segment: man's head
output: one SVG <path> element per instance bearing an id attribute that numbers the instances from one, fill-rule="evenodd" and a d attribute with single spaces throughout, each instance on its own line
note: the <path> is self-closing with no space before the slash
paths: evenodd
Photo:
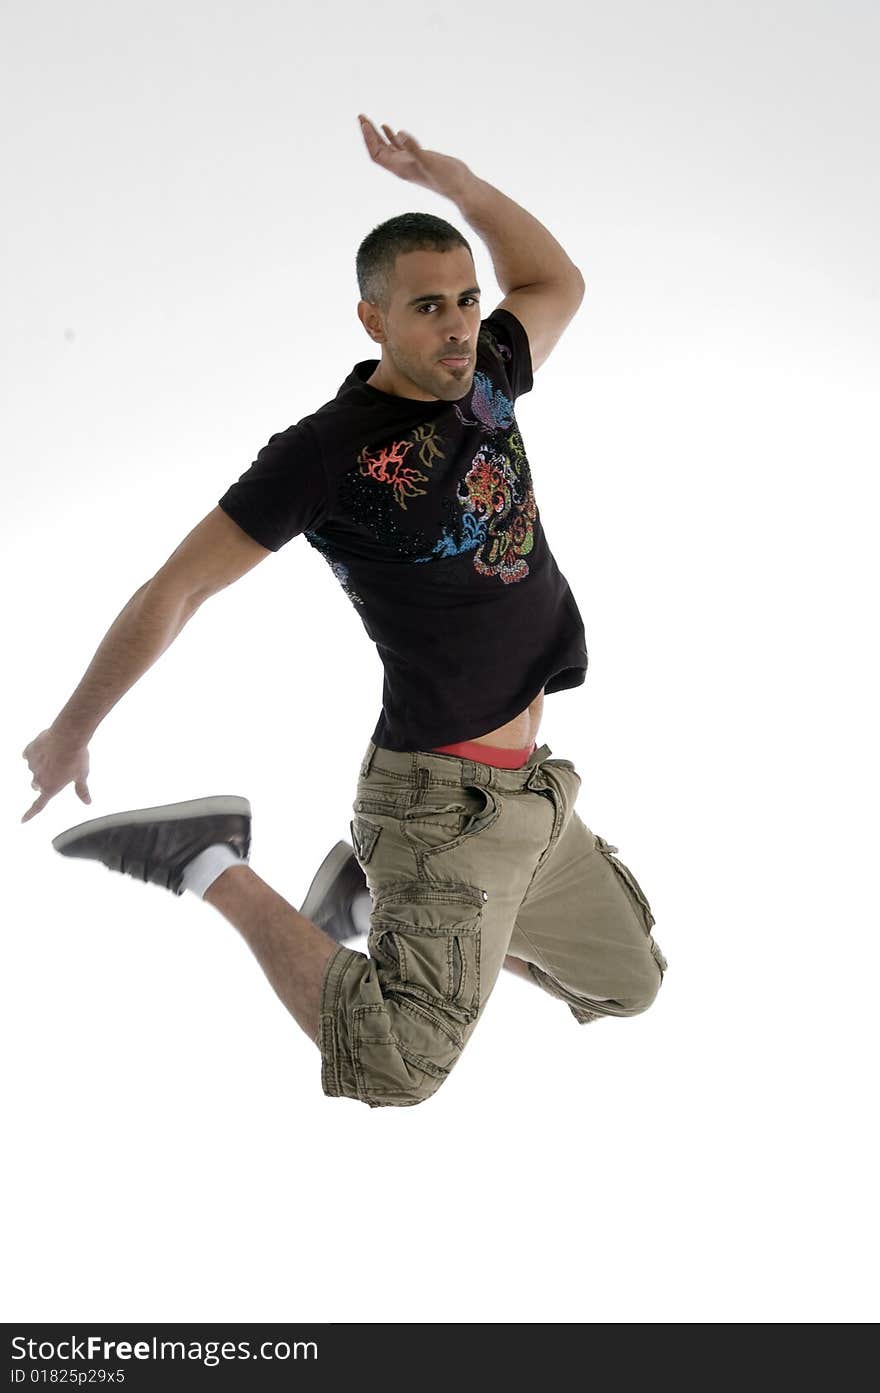
<path id="1" fill-rule="evenodd" d="M 382 347 L 382 359 L 370 382 L 381 390 L 414 399 L 455 401 L 465 395 L 472 385 L 481 312 L 479 291 L 470 245 L 452 225 L 430 214 L 406 213 L 380 224 L 364 239 L 357 253 L 356 266 L 360 295 L 357 314 L 371 339 Z M 468 359 L 462 366 L 447 366 L 440 359 L 461 355 Z"/>

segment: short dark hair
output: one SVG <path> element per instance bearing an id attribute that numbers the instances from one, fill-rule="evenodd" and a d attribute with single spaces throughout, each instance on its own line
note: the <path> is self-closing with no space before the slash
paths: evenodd
<path id="1" fill-rule="evenodd" d="M 394 217 L 376 226 L 362 241 L 356 256 L 356 272 L 361 300 L 376 304 L 385 315 L 390 307 L 394 270 L 397 256 L 402 253 L 418 250 L 448 251 L 459 245 L 472 252 L 470 245 L 465 238 L 454 226 L 443 219 L 427 213 L 409 212 Z"/>

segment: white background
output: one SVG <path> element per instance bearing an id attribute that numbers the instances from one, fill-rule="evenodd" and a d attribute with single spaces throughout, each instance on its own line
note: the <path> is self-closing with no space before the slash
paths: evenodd
<path id="1" fill-rule="evenodd" d="M 30 1 L 7 8 L 2 28 L 4 595 L 5 606 L 3 1031 L 5 1320 L 748 1322 L 876 1320 L 877 777 L 876 576 L 877 367 L 876 8 L 866 3 L 489 4 L 300 6 Z M 506 972 L 452 1078 L 422 1107 L 378 1109 L 321 1094 L 318 1052 L 281 1005 L 243 940 L 211 907 L 54 854 L 51 836 L 90 815 L 217 792 L 245 793 L 254 805 L 253 868 L 297 905 L 326 850 L 347 832 L 358 764 L 380 710 L 382 668 L 353 608 L 322 558 L 300 538 L 209 603 L 93 738 L 90 810 L 68 788 L 26 826 L 18 820 L 34 798 L 20 750 L 58 714 L 117 612 L 276 433 L 331 399 L 356 360 L 379 356 L 356 318 L 355 250 L 376 223 L 411 208 L 447 217 L 472 241 L 486 315 L 502 297 L 486 247 L 450 203 L 372 164 L 356 121 L 360 110 L 452 155 L 534 213 L 561 242 L 588 282 L 583 305 L 517 410 L 548 538 L 584 616 L 591 664 L 583 687 L 548 697 L 539 738 L 583 774 L 579 814 L 619 849 L 650 897 L 669 970 L 657 1003 L 642 1016 L 579 1027 L 564 1006 Z"/>

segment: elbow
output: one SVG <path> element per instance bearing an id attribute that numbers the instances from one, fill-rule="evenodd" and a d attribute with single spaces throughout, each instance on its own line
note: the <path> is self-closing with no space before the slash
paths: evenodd
<path id="1" fill-rule="evenodd" d="M 137 595 L 141 596 L 145 602 L 165 610 L 175 610 L 187 619 L 192 616 L 211 592 L 201 587 L 194 588 L 190 585 L 184 586 L 180 583 L 180 578 L 162 567 L 141 588 Z"/>

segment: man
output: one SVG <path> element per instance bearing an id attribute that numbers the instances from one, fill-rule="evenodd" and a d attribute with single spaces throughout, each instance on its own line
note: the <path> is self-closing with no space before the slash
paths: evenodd
<path id="1" fill-rule="evenodd" d="M 321 1053 L 323 1091 L 376 1106 L 411 1105 L 433 1095 L 460 1056 L 504 964 L 566 1003 L 578 1022 L 642 1012 L 655 998 L 667 963 L 650 933 L 654 915 L 633 874 L 573 811 L 581 780 L 572 763 L 535 744 L 545 694 L 583 683 L 588 662 L 581 616 L 544 536 L 527 458 L 512 408 L 582 303 L 584 279 L 546 227 L 462 164 L 384 126 L 385 141 L 363 115 L 360 128 L 372 160 L 396 175 L 449 197 L 486 242 L 506 298 L 484 321 L 470 245 L 451 224 L 427 214 L 405 214 L 373 229 L 358 249 L 359 319 L 383 356 L 357 364 L 332 401 L 269 440 L 257 459 L 119 614 L 62 713 L 24 749 L 38 795 L 24 822 L 70 782 L 88 803 L 88 741 L 107 712 L 164 651 L 207 597 L 229 585 L 300 533 L 324 556 L 377 646 L 384 665 L 383 705 L 361 766 L 348 842 L 331 848 L 298 912 L 250 868 L 250 804 L 234 795 L 112 814 L 72 827 L 53 839 L 57 851 L 205 898 L 243 934 L 280 998 Z M 344 944 L 369 928 L 368 955 Z"/>

